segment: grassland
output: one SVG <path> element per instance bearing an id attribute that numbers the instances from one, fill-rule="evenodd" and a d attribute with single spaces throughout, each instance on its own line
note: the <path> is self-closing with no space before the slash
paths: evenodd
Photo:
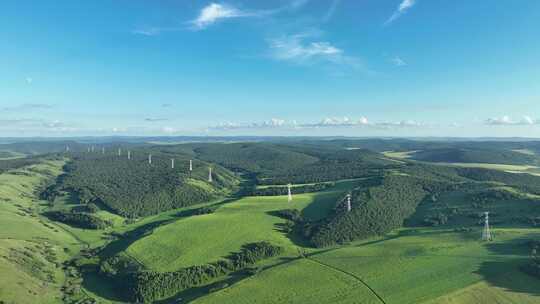
<path id="1" fill-rule="evenodd" d="M 0 175 L 0 299 L 8 303 L 60 303 L 61 294 L 60 289 L 64 282 L 64 274 L 60 267 L 60 263 L 69 258 L 69 253 L 81 249 L 80 243 L 72 235 L 46 219 L 39 216 L 40 202 L 36 198 L 34 191 L 44 181 L 60 173 L 63 161 L 47 161 L 41 164 L 7 172 Z"/>
<path id="2" fill-rule="evenodd" d="M 172 271 L 184 267 L 212 262 L 239 250 L 242 245 L 250 242 L 265 241 L 284 247 L 284 255 L 261 263 L 261 272 L 238 281 L 233 278 L 229 287 L 209 293 L 201 287 L 193 303 L 396 303 L 452 304 L 495 303 L 540 303 L 540 281 L 521 273 L 518 268 L 527 261 L 530 252 L 524 241 L 540 237 L 540 229 L 495 224 L 498 220 L 516 215 L 537 214 L 536 202 L 525 198 L 538 198 L 525 193 L 516 193 L 524 197 L 492 204 L 496 239 L 491 243 L 479 242 L 480 231 L 478 227 L 466 232 L 457 232 L 452 229 L 458 226 L 474 227 L 476 219 L 450 220 L 448 225 L 437 228 L 413 227 L 399 229 L 385 236 L 325 249 L 306 248 L 303 242 L 288 235 L 282 231 L 285 220 L 275 215 L 275 211 L 294 208 L 302 211 L 303 215 L 312 219 L 321 219 L 331 211 L 336 201 L 354 186 L 357 180 L 336 181 L 336 186 L 326 191 L 295 195 L 292 203 L 287 202 L 286 196 L 248 197 L 232 200 L 219 200 L 185 208 L 172 210 L 126 223 L 123 218 L 103 210 L 96 215 L 112 220 L 116 225 L 105 230 L 86 230 L 51 222 L 39 214 L 52 207 L 36 198 L 35 189 L 46 180 L 61 173 L 62 161 L 46 161 L 41 164 L 0 174 L 0 299 L 9 303 L 60 303 L 62 295 L 60 289 L 66 278 L 60 264 L 75 255 L 81 248 L 104 246 L 103 255 L 120 253 L 131 257 L 148 269 L 159 271 Z M 101 277 L 90 275 L 84 277 L 84 292 L 102 303 L 121 303 L 114 289 Z M 424 210 L 422 206 L 416 210 L 420 220 L 430 212 L 456 207 L 465 215 L 473 211 L 466 193 L 456 192 L 439 196 L 435 209 Z M 52 210 L 62 210 L 81 207 L 78 202 L 67 194 L 56 198 Z M 521 172 L 530 172 L 532 166 L 518 166 L 468 163 L 449 165 L 476 166 L 507 171 L 511 168 Z M 189 211 L 207 205 L 220 206 L 213 214 L 193 215 Z M 128 233 L 111 243 L 106 237 L 111 232 Z M 512 188 L 486 183 L 486 187 L 518 191 Z"/>
<path id="3" fill-rule="evenodd" d="M 389 158 L 402 159 L 407 159 L 411 157 L 414 153 L 419 152 L 415 150 L 413 151 L 388 151 L 382 152 L 383 155 Z"/>
<path id="4" fill-rule="evenodd" d="M 506 229 L 496 230 L 497 240 L 491 244 L 478 241 L 479 231 L 464 233 L 424 228 L 411 230 L 402 230 L 383 239 L 352 244 L 345 247 L 315 252 L 308 256 L 307 261 L 298 260 L 264 271 L 258 275 L 229 288 L 199 299 L 196 303 L 299 303 L 309 298 L 309 303 L 394 303 L 398 304 L 417 303 L 536 303 L 540 300 L 540 284 L 534 279 L 520 273 L 516 267 L 529 257 L 527 249 L 523 244 L 523 239 L 533 235 L 538 236 L 538 230 L 516 229 Z M 347 280 L 342 275 L 357 282 L 343 287 L 342 282 Z M 366 285 L 382 298 L 382 302 L 375 297 L 373 293 L 365 289 Z M 508 275 L 516 276 L 516 281 L 508 279 Z M 269 285 L 272 292 L 263 292 Z M 454 295 L 462 300 L 456 302 Z M 326 281 L 328 285 L 319 285 Z"/>
<path id="5" fill-rule="evenodd" d="M 295 209 L 302 210 L 306 216 L 315 219 L 321 218 L 332 208 L 335 201 L 353 181 L 348 181 L 340 184 L 330 191 L 315 193 L 295 195 L 292 203 L 287 202 L 287 196 L 257 197 L 247 197 L 222 206 L 215 213 L 182 219 L 154 230 L 152 234 L 137 241 L 127 248 L 127 253 L 148 268 L 158 271 L 172 270 L 188 266 L 203 264 L 220 258 L 240 249 L 243 244 L 259 241 L 269 241 L 286 249 L 286 256 L 296 256 L 297 248 L 293 241 L 281 232 L 280 225 L 284 224 L 284 220 L 271 213 L 285 209 Z"/>

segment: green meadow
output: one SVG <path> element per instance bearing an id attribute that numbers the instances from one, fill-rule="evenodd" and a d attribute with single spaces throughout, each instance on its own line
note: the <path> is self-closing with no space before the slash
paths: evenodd
<path id="1" fill-rule="evenodd" d="M 34 191 L 42 183 L 60 173 L 64 161 L 48 161 L 21 169 L 13 170 L 0 174 L 0 299 L 8 303 L 61 303 L 61 287 L 64 283 L 65 277 L 60 267 L 60 263 L 68 259 L 71 253 L 79 250 L 82 246 L 73 235 L 38 214 L 42 203 L 37 199 Z"/>
<path id="2" fill-rule="evenodd" d="M 185 218 L 155 229 L 153 233 L 138 240 L 129 246 L 126 251 L 131 256 L 148 268 L 159 271 L 172 270 L 188 266 L 203 264 L 211 261 L 215 261 L 240 249 L 243 244 L 259 241 L 267 241 L 282 246 L 286 249 L 286 255 L 293 255 L 297 254 L 296 244 L 280 230 L 280 225 L 284 225 L 285 221 L 272 213 L 285 209 L 295 209 L 302 210 L 305 215 L 313 219 L 318 219 L 322 217 L 333 207 L 333 203 L 343 194 L 348 185 L 354 181 L 341 182 L 332 191 L 294 195 L 293 202 L 289 203 L 286 196 L 247 197 L 223 205 L 212 214 L 196 216 Z"/>
<path id="3" fill-rule="evenodd" d="M 522 242 L 529 237 L 540 235 L 536 229 L 496 229 L 497 241 L 489 243 L 479 241 L 480 230 L 467 233 L 457 233 L 450 230 L 424 229 L 402 229 L 386 237 L 327 250 L 316 251 L 307 256 L 266 270 L 259 274 L 229 288 L 199 299 L 196 303 L 380 303 L 482 303 L 538 303 L 540 299 L 540 284 L 517 270 L 518 265 L 528 259 L 528 251 Z M 517 277 L 515 282 L 508 277 Z"/>

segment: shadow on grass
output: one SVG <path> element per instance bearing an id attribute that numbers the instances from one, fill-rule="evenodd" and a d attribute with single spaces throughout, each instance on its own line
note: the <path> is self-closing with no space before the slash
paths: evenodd
<path id="1" fill-rule="evenodd" d="M 229 275 L 225 278 L 211 283 L 206 285 L 195 287 L 190 288 L 183 291 L 170 298 L 154 302 L 159 304 L 186 303 L 190 303 L 198 298 L 226 288 L 231 286 L 236 283 L 250 276 L 244 271 L 239 271 Z"/>
<path id="2" fill-rule="evenodd" d="M 540 234 L 530 234 L 526 236 L 502 242 L 485 243 L 486 248 L 492 253 L 499 256 L 508 256 L 508 258 L 488 261 L 482 263 L 476 273 L 482 276 L 485 281 L 492 285 L 508 291 L 519 293 L 524 293 L 536 296 L 540 296 L 540 279 L 526 274 L 520 269 L 530 262 L 530 249 L 527 242 L 533 239 L 540 239 Z"/>
<path id="3" fill-rule="evenodd" d="M 116 255 L 124 251 L 135 242 L 140 239 L 153 233 L 153 231 L 161 226 L 169 224 L 188 217 L 204 214 L 199 212 L 201 209 L 211 207 L 216 209 L 223 205 L 236 200 L 236 198 L 230 198 L 211 205 L 179 211 L 168 218 L 147 223 L 125 233 L 119 238 L 110 242 L 99 252 L 98 256 L 103 260 Z M 83 284 L 85 288 L 99 296 L 109 300 L 117 300 L 123 297 L 121 291 L 121 283 L 106 277 L 95 273 L 86 273 Z"/>

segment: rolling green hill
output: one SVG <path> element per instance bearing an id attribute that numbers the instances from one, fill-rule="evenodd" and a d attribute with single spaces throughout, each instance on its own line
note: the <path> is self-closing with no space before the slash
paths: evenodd
<path id="1" fill-rule="evenodd" d="M 128 160 L 124 149 L 121 157 L 109 149 L 104 153 L 74 152 L 28 158 L 6 163 L 0 177 L 0 267 L 13 280 L 0 279 L 0 300 L 20 303 L 92 303 L 124 303 L 138 300 L 148 303 L 406 303 L 540 303 L 540 280 L 521 271 L 531 263 L 531 240 L 540 240 L 540 177 L 487 169 L 450 166 L 440 162 L 389 159 L 380 153 L 354 147 L 361 142 L 368 146 L 369 140 L 299 140 L 293 141 L 235 144 L 217 143 L 131 146 L 132 159 Z M 420 145 L 431 149 L 456 143 L 423 143 L 390 140 L 371 143 L 381 149 L 386 144 L 404 148 Z M 479 214 L 489 210 L 495 238 L 493 242 L 480 242 L 482 219 Z M 288 203 L 284 185 L 292 183 L 293 201 Z M 352 210 L 347 212 L 345 200 L 346 193 L 352 193 Z M 471 143 L 463 143 L 459 150 L 480 150 Z M 209 165 L 213 168 L 213 183 L 207 182 Z M 195 170 L 190 175 L 187 169 L 192 158 Z M 502 145 L 494 145 L 485 149 L 498 151 Z M 170 158 L 176 159 L 174 170 L 170 165 Z M 153 156 L 152 165 L 146 158 L 150 152 Z M 527 157 L 534 154 L 513 151 Z M 530 144 L 518 148 L 532 149 Z M 269 196 L 251 196 L 255 193 Z"/>
<path id="2" fill-rule="evenodd" d="M 234 191 L 239 181 L 235 176 L 225 169 L 218 166 L 213 165 L 213 183 L 208 182 L 208 168 L 210 164 L 198 161 L 194 161 L 194 169 L 191 174 L 188 170 L 189 157 L 176 155 L 175 169 L 171 168 L 169 155 L 154 154 L 152 164 L 148 164 L 147 154 L 139 150 L 135 150 L 131 159 L 115 155 L 96 153 L 85 153 L 75 154 L 72 161 L 65 168 L 66 174 L 59 179 L 57 184 L 48 189 L 47 195 L 54 196 L 59 190 L 68 190 L 76 193 L 79 200 L 85 203 L 93 202 L 99 205 L 104 205 L 111 210 L 123 216 L 132 217 L 146 216 L 173 209 L 207 201 Z"/>

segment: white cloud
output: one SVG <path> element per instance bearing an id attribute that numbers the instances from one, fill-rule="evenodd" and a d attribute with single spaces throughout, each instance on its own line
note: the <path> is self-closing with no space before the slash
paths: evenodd
<path id="1" fill-rule="evenodd" d="M 416 0 L 403 0 L 400 4 L 396 10 L 391 16 L 384 24 L 387 25 L 391 24 L 393 22 L 404 14 L 416 4 Z"/>
<path id="2" fill-rule="evenodd" d="M 490 125 L 508 126 L 515 125 L 531 125 L 540 124 L 540 120 L 537 120 L 533 119 L 529 116 L 524 116 L 519 120 L 514 120 L 510 117 L 506 115 L 501 117 L 490 118 L 485 121 L 485 124 Z"/>
<path id="3" fill-rule="evenodd" d="M 160 130 L 164 133 L 171 134 L 173 133 L 177 133 L 178 131 L 178 130 L 172 127 L 164 127 Z"/>
<path id="4" fill-rule="evenodd" d="M 329 117 L 331 118 L 326 118 L 321 121 L 317 123 L 313 123 L 303 124 L 300 126 L 305 127 L 332 127 L 353 126 L 364 126 L 371 125 L 366 117 L 361 117 L 357 120 L 353 120 L 347 117 L 339 118 L 333 117 Z"/>
<path id="5" fill-rule="evenodd" d="M 398 67 L 406 66 L 407 64 L 403 59 L 397 56 L 394 57 L 390 59 L 390 61 L 393 64 Z"/>
<path id="6" fill-rule="evenodd" d="M 231 6 L 224 4 L 215 3 L 211 3 L 203 8 L 200 12 L 198 17 L 190 22 L 194 27 L 194 28 L 199 30 L 204 29 L 220 20 L 233 18 L 255 16 L 258 14 L 251 12 L 243 11 Z"/>
<path id="7" fill-rule="evenodd" d="M 29 77 L 28 76 L 25 80 L 27 84 L 32 84 L 33 80 L 33 78 Z"/>
<path id="8" fill-rule="evenodd" d="M 285 36 L 275 39 L 267 39 L 269 45 L 271 58 L 281 61 L 286 61 L 298 64 L 311 64 L 319 62 L 325 62 L 340 65 L 344 65 L 354 67 L 360 67 L 362 66 L 360 62 L 357 58 L 345 55 L 343 50 L 326 41 L 313 41 L 313 34 L 300 34 Z"/>
<path id="9" fill-rule="evenodd" d="M 244 129 L 263 129 L 272 128 L 293 127 L 296 125 L 296 121 L 286 122 L 288 121 L 281 119 L 277 118 L 273 118 L 267 121 L 250 123 L 240 123 L 228 122 L 220 124 L 210 128 L 213 129 L 225 130 Z"/>
<path id="10" fill-rule="evenodd" d="M 257 123 L 242 123 L 244 124 L 229 122 L 220 124 L 209 129 L 215 129 L 215 130 L 264 129 L 276 128 L 285 129 L 301 129 L 324 128 L 361 128 L 363 127 L 377 129 L 406 128 L 410 128 L 425 127 L 429 125 L 412 120 L 406 120 L 395 122 L 371 122 L 365 117 L 362 116 L 357 119 L 352 119 L 348 117 L 329 117 L 314 123 L 298 123 L 294 120 L 288 121 L 281 119 L 272 119 L 268 121 Z"/>
<path id="11" fill-rule="evenodd" d="M 343 53 L 343 51 L 327 42 L 322 41 L 316 42 L 305 43 L 302 41 L 303 35 L 294 35 L 292 36 L 285 37 L 278 39 L 274 39 L 269 41 L 272 52 L 274 58 L 280 60 L 285 60 L 304 61 L 309 60 L 315 57 L 322 57 L 320 58 L 335 56 Z"/>

